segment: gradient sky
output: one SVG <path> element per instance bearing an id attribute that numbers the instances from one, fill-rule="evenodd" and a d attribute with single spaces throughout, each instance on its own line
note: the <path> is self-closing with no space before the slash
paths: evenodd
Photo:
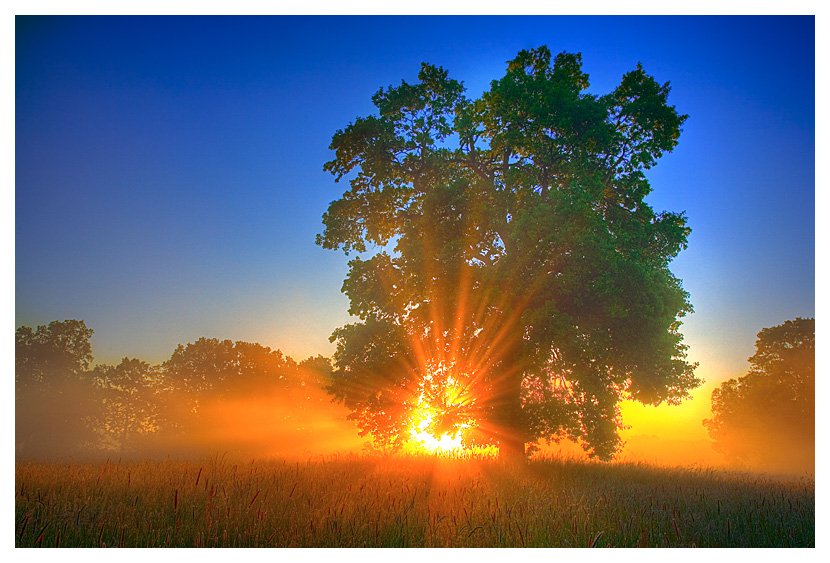
<path id="1" fill-rule="evenodd" d="M 314 245 L 324 211 L 343 191 L 323 169 L 332 133 L 373 110 L 370 97 L 381 86 L 415 79 L 421 60 L 443 65 L 477 97 L 520 49 L 546 44 L 554 51 L 581 51 L 593 93 L 608 93 L 639 60 L 658 80 L 672 82 L 670 102 L 689 117 L 678 147 L 649 174 L 655 191 L 649 200 L 657 210 L 686 211 L 693 231 L 688 249 L 672 264 L 697 310 L 683 325 L 692 360 L 701 362 L 700 374 L 711 382 L 744 373 L 758 330 L 797 316 L 814 316 L 814 86 L 814 19 L 810 17 L 287 17 L 228 18 L 152 17 L 16 18 L 16 325 L 38 325 L 57 319 L 84 319 L 93 329 L 96 360 L 111 362 L 127 355 L 160 362 L 178 345 L 203 336 L 262 342 L 298 358 L 333 351 L 328 334 L 348 320 L 346 298 L 340 293 L 347 258 Z"/>

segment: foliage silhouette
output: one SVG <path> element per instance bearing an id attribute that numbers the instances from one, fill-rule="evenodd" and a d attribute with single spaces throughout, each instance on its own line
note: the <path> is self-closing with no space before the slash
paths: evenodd
<path id="1" fill-rule="evenodd" d="M 749 358 L 750 368 L 745 376 L 722 383 L 712 394 L 712 418 L 703 422 L 715 443 L 716 448 L 730 456 L 748 462 L 790 470 L 796 467 L 812 470 L 814 462 L 815 425 L 815 319 L 796 318 L 773 327 L 763 329 L 757 334 L 756 353 Z"/>
<path id="2" fill-rule="evenodd" d="M 93 331 L 85 325 L 83 320 L 52 321 L 47 325 L 38 326 L 36 330 L 26 326 L 19 327 L 16 331 L 15 380 L 19 389 L 34 385 L 53 385 L 63 380 L 77 377 L 89 368 L 92 358 L 92 351 L 90 341 Z"/>
<path id="3" fill-rule="evenodd" d="M 137 359 L 124 358 L 117 366 L 101 364 L 91 370 L 90 376 L 98 389 L 99 411 L 97 415 L 89 415 L 86 420 L 100 436 L 99 448 L 124 451 L 134 446 L 136 441 L 157 433 L 168 424 L 165 418 L 164 373 L 159 367 Z"/>
<path id="4" fill-rule="evenodd" d="M 439 67 L 423 63 L 416 82 L 381 88 L 372 98 L 378 114 L 358 118 L 331 138 L 335 157 L 323 167 L 339 181 L 347 178 L 350 186 L 323 216 L 324 230 L 316 239 L 324 248 L 362 253 L 350 261 L 343 289 L 350 301 L 350 312 L 361 320 L 334 331 L 336 372 L 330 391 L 352 411 L 351 417 L 379 442 L 395 445 L 406 439 L 408 421 L 423 379 L 448 366 L 467 391 L 457 406 L 480 421 L 480 441 L 498 442 L 503 455 L 524 454 L 526 441 L 565 436 L 581 441 L 588 453 L 607 460 L 620 448 L 618 401 L 627 396 L 648 404 L 677 403 L 699 384 L 679 333 L 680 319 L 692 309 L 688 296 L 667 265 L 686 245 L 689 232 L 683 213 L 655 212 L 644 199 L 652 189 L 644 172 L 676 146 L 685 117 L 668 103 L 669 85 L 656 82 L 639 64 L 606 96 L 590 94 L 580 54 L 561 53 L 553 58 L 547 46 L 520 52 L 478 100 L 465 98 L 463 85 Z"/>
<path id="5" fill-rule="evenodd" d="M 85 417 L 96 412 L 98 404 L 94 386 L 86 373 L 92 361 L 91 337 L 93 332 L 82 320 L 52 321 L 35 329 L 27 326 L 19 327 L 15 333 L 15 428 L 16 454 L 38 456 L 57 453 L 64 455 L 78 454 L 89 447 L 97 439 L 85 422 Z"/>
<path id="6" fill-rule="evenodd" d="M 276 350 L 260 344 L 203 337 L 194 342 L 178 346 L 170 358 L 163 366 L 167 382 L 171 389 L 191 398 L 196 402 L 200 398 L 236 395 L 255 394 L 268 385 L 286 388 L 305 386 L 307 377 L 313 378 L 311 374 L 325 374 L 329 361 L 320 356 L 307 359 L 300 364 Z"/>

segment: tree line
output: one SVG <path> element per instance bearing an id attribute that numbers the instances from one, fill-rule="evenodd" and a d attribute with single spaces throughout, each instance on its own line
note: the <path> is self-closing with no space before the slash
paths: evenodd
<path id="1" fill-rule="evenodd" d="M 175 444 L 177 449 L 187 448 L 189 437 L 207 431 L 213 422 L 205 413 L 205 405 L 229 403 L 235 400 L 277 393 L 284 399 L 273 413 L 288 426 L 301 431 L 303 413 L 323 401 L 328 402 L 323 391 L 330 382 L 331 367 L 327 358 L 317 356 L 298 362 L 278 351 L 257 343 L 203 338 L 177 347 L 168 360 L 155 365 L 136 358 L 123 358 L 118 364 L 94 364 L 91 343 L 93 331 L 81 320 L 64 320 L 33 328 L 24 325 L 16 330 L 15 384 L 16 400 L 16 454 L 21 457 L 81 456 L 98 453 L 142 453 L 164 444 Z"/>
<path id="2" fill-rule="evenodd" d="M 213 433 L 228 421 L 205 412 L 208 404 L 228 411 L 229 417 L 239 417 L 239 410 L 229 407 L 236 401 L 260 398 L 294 442 L 319 438 L 308 421 L 334 409 L 328 398 L 338 396 L 338 385 L 329 360 L 320 355 L 298 362 L 278 351 L 256 343 L 205 338 L 177 347 L 167 361 L 156 365 L 134 358 L 124 358 L 117 365 L 94 364 L 90 341 L 93 331 L 81 320 L 56 321 L 33 329 L 24 325 L 16 330 L 16 452 L 19 458 L 78 457 L 94 454 L 140 455 L 153 451 L 181 453 L 199 452 L 193 436 Z M 797 318 L 760 331 L 747 374 L 724 382 L 712 394 L 712 417 L 704 421 L 716 449 L 734 461 L 782 469 L 808 469 L 814 465 L 815 421 L 815 319 Z M 245 438 L 239 435 L 222 445 L 231 449 Z M 247 433 L 256 432 L 243 421 L 235 426 Z"/>

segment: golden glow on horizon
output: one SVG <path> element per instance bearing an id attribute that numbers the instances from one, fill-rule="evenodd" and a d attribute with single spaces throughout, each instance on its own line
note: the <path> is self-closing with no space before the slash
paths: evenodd
<path id="1" fill-rule="evenodd" d="M 723 378 L 716 378 L 710 374 L 702 374 L 708 382 L 691 392 L 691 397 L 678 405 L 663 404 L 656 406 L 645 405 L 629 399 L 620 403 L 622 421 L 625 426 L 619 433 L 625 445 L 615 458 L 616 462 L 631 462 L 667 466 L 723 466 L 728 462 L 715 450 L 702 421 L 711 417 L 711 394 Z M 543 456 L 563 456 L 567 458 L 587 459 L 587 455 L 579 445 L 568 440 L 562 440 L 559 444 L 541 442 L 539 454 Z"/>

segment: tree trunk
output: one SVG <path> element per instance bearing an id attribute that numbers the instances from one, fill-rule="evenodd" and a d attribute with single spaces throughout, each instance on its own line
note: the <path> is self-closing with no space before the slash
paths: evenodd
<path id="1" fill-rule="evenodd" d="M 512 461 L 520 461 L 525 459 L 525 444 L 527 440 L 526 426 L 521 404 L 521 385 L 523 373 L 518 345 L 513 345 L 502 363 L 502 374 L 495 386 L 495 395 L 493 403 L 493 421 L 499 444 L 499 455 L 500 459 Z"/>
<path id="2" fill-rule="evenodd" d="M 523 437 L 511 435 L 507 435 L 502 437 L 499 442 L 499 457 L 501 460 L 514 462 L 515 461 L 522 461 L 526 458 L 525 445 L 525 440 Z"/>

